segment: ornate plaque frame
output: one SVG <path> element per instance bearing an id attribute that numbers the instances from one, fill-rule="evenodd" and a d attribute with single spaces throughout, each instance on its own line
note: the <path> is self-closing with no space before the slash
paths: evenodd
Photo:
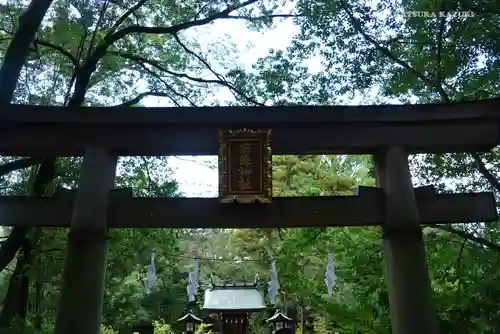
<path id="1" fill-rule="evenodd" d="M 218 152 L 219 164 L 219 198 L 222 203 L 272 203 L 272 167 L 271 160 L 272 156 L 271 143 L 271 129 L 253 129 L 243 128 L 241 129 L 219 129 L 219 148 Z M 233 176 L 240 172 L 240 183 L 241 181 L 241 165 L 242 161 L 241 152 L 234 152 L 236 146 L 241 149 L 242 144 L 248 149 L 248 154 L 244 157 L 254 166 L 258 166 L 258 176 L 252 176 L 252 182 L 248 181 L 247 185 L 249 189 L 242 190 L 241 187 L 235 184 Z M 240 169 L 236 170 L 234 164 L 239 161 Z"/>

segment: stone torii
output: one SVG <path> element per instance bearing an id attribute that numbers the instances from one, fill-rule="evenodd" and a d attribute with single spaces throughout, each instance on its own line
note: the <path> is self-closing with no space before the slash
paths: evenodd
<path id="1" fill-rule="evenodd" d="M 84 156 L 79 187 L 76 192 L 59 191 L 53 197 L 35 198 L 16 196 L 0 196 L 0 215 L 3 225 L 20 226 L 70 227 L 67 256 L 56 325 L 56 334 L 98 334 L 100 325 L 109 228 L 213 228 L 355 226 L 381 226 L 387 267 L 387 277 L 393 334 L 438 334 L 437 318 L 431 300 L 431 291 L 422 234 L 421 225 L 493 221 L 498 218 L 492 193 L 460 194 L 437 194 L 432 187 L 413 188 L 408 163 L 408 153 L 468 152 L 488 151 L 499 143 L 500 99 L 448 104 L 346 107 L 340 106 L 166 108 L 89 108 L 67 109 L 18 105 L 0 105 L 0 154 L 15 156 Z M 226 205 L 216 199 L 168 198 L 133 198 L 129 189 L 113 190 L 117 157 L 124 155 L 214 155 L 218 153 L 217 133 L 219 128 L 239 128 L 272 129 L 273 154 L 373 154 L 377 169 L 377 188 L 361 188 L 357 196 L 333 197 L 273 198 L 271 204 Z"/>

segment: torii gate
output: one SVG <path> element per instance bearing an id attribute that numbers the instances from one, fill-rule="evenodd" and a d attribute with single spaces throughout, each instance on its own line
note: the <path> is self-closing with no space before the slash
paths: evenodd
<path id="1" fill-rule="evenodd" d="M 351 226 L 382 226 L 393 334 L 438 334 L 437 318 L 431 300 L 431 290 L 420 224 L 483 222 L 497 220 L 494 197 L 491 193 L 437 195 L 431 186 L 413 189 L 408 163 L 408 153 L 487 151 L 499 143 L 500 100 L 426 105 L 367 106 L 358 107 L 336 106 L 159 108 L 67 108 L 15 105 L 0 105 L 0 154 L 15 156 L 84 156 L 78 191 L 48 198 L 9 196 L 0 197 L 0 215 L 3 225 L 20 226 L 71 227 L 55 334 L 98 334 L 101 317 L 109 228 L 217 228 Z M 372 154 L 376 158 L 378 187 L 361 189 L 358 196 L 332 197 L 274 198 L 271 204 L 228 205 L 219 203 L 219 199 L 181 198 L 132 198 L 129 191 L 118 191 L 110 197 L 114 182 L 117 158 L 121 155 L 214 155 L 218 153 L 217 133 L 219 128 L 239 128 L 272 129 L 273 154 Z"/>

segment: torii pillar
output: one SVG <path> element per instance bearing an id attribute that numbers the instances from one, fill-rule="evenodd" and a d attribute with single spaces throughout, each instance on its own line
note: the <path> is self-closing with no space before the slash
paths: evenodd
<path id="1" fill-rule="evenodd" d="M 386 214 L 385 221 L 382 226 L 383 240 L 383 245 L 387 267 L 386 274 L 391 312 L 392 334 L 438 334 L 439 332 L 436 312 L 432 300 L 432 294 L 425 250 L 417 205 L 408 162 L 408 155 L 403 147 L 389 147 L 375 157 L 377 172 L 377 184 L 385 189 L 386 197 Z"/>
<path id="2" fill-rule="evenodd" d="M 114 185 L 116 170 L 117 157 L 110 154 L 107 149 L 97 148 L 88 148 L 85 154 L 80 174 L 80 184 L 76 194 L 69 236 L 66 260 L 62 282 L 61 292 L 56 321 L 55 334 L 100 334 L 100 329 L 108 245 L 108 238 L 107 215 L 110 192 Z"/>

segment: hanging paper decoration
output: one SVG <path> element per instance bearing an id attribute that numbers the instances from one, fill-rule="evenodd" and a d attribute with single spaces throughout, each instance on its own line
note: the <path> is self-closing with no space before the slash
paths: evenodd
<path id="1" fill-rule="evenodd" d="M 199 263 L 198 259 L 196 259 L 194 265 L 193 271 L 193 275 L 192 279 L 193 279 L 192 285 L 193 283 L 193 288 L 195 292 L 195 294 L 197 294 L 199 285 Z"/>
<path id="2" fill-rule="evenodd" d="M 155 250 L 153 249 L 150 254 L 151 257 L 149 266 L 148 267 L 147 277 L 146 286 L 146 294 L 150 294 L 151 291 L 155 284 L 156 278 L 155 257 Z"/>
<path id="3" fill-rule="evenodd" d="M 272 305 L 276 305 L 276 298 L 278 294 L 278 291 L 280 287 L 278 279 L 278 277 L 275 260 L 273 259 L 271 263 L 271 281 L 269 284 L 268 294 L 269 294 L 270 301 Z"/>
<path id="4" fill-rule="evenodd" d="M 199 263 L 198 259 L 196 259 L 194 265 L 193 271 L 189 273 L 189 275 L 187 289 L 188 298 L 189 302 L 195 301 L 195 297 L 197 293 L 199 285 Z"/>
<path id="5" fill-rule="evenodd" d="M 331 296 L 333 292 L 333 288 L 335 284 L 335 282 L 337 278 L 334 271 L 333 256 L 331 251 L 329 251 L 328 254 L 328 262 L 326 267 L 325 278 L 324 280 L 327 288 L 328 295 Z"/>
<path id="6" fill-rule="evenodd" d="M 195 301 L 196 289 L 194 282 L 193 275 L 194 277 L 193 272 L 190 272 L 189 275 L 187 289 L 188 298 L 189 302 L 191 302 Z"/>

